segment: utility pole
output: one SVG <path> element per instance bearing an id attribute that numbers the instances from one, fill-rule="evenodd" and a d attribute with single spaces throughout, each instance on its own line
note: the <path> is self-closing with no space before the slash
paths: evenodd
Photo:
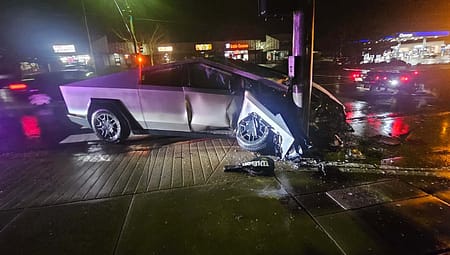
<path id="1" fill-rule="evenodd" d="M 129 33 L 133 42 L 134 51 L 137 55 L 138 53 L 137 42 L 134 30 L 134 25 L 133 21 L 132 12 L 127 0 L 125 1 L 126 5 L 126 10 L 128 13 L 128 19 L 124 17 L 123 11 L 120 6 L 117 2 L 116 0 L 113 0 L 116 7 L 127 30 Z"/>
<path id="2" fill-rule="evenodd" d="M 84 3 L 84 0 L 81 0 L 82 9 L 83 11 L 84 23 L 87 35 L 89 47 L 89 53 L 92 59 L 93 66 L 94 72 L 95 73 L 97 73 L 95 60 L 95 56 L 94 56 L 92 43 L 89 29 L 88 24 L 87 18 L 86 11 Z"/>
<path id="3" fill-rule="evenodd" d="M 302 0 L 300 5 L 296 7 L 293 13 L 293 28 L 292 51 L 292 56 L 289 57 L 289 75 L 292 79 L 293 89 L 293 95 L 297 105 L 302 108 L 302 116 L 303 124 L 302 128 L 306 136 L 309 137 L 309 129 L 311 96 L 312 86 L 313 64 L 314 27 L 315 0 Z"/>
<path id="4" fill-rule="evenodd" d="M 132 15 L 132 11 L 128 2 L 128 0 L 125 0 L 126 7 L 129 17 L 130 29 L 133 41 L 134 49 L 136 54 L 140 54 L 139 50 L 137 46 L 137 40 L 135 32 L 134 23 L 134 19 Z"/>

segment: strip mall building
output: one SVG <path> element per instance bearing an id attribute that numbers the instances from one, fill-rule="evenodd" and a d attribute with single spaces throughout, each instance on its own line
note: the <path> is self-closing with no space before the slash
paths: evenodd
<path id="1" fill-rule="evenodd" d="M 388 62 L 393 58 L 402 60 L 412 65 L 423 64 L 442 64 L 450 63 L 450 31 L 424 31 L 422 32 L 406 32 L 398 33 L 394 36 L 388 36 L 382 39 L 375 41 L 363 40 L 359 41 L 364 45 L 362 55 L 363 59 L 363 63 L 371 63 Z"/>

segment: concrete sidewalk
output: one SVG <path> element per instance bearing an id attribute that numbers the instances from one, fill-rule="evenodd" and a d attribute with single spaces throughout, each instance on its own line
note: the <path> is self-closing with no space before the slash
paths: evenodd
<path id="1" fill-rule="evenodd" d="M 332 169 L 324 176 L 314 169 L 297 169 L 289 164 L 277 162 L 276 178 L 251 177 L 236 173 L 222 173 L 223 165 L 236 163 L 253 158 L 252 154 L 240 150 L 233 140 L 209 140 L 183 141 L 168 145 L 136 146 L 124 151 L 116 150 L 108 151 L 101 147 L 86 153 L 73 154 L 65 152 L 43 154 L 38 157 L 23 155 L 19 157 L 11 156 L 0 161 L 0 254 L 437 254 L 450 252 L 450 182 L 448 176 L 438 176 L 343 172 Z"/>

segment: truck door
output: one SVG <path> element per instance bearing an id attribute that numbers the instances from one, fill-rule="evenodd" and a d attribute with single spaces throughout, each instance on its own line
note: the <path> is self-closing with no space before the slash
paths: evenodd
<path id="1" fill-rule="evenodd" d="M 171 65 L 160 68 L 142 72 L 142 81 L 140 87 L 139 94 L 143 115 L 148 129 L 156 130 L 175 131 L 190 131 L 189 126 L 183 87 L 187 82 L 187 75 L 182 65 Z"/>
<path id="2" fill-rule="evenodd" d="M 210 66 L 199 63 L 194 63 L 189 65 L 189 86 L 184 88 L 189 119 L 191 130 L 198 132 L 225 129 L 229 129 L 233 124 L 233 120 L 237 119 L 238 105 L 230 88 L 230 84 L 232 81 L 232 74 Z"/>

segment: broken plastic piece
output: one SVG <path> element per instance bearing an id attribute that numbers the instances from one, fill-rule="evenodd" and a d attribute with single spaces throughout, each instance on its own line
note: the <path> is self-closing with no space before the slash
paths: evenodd
<path id="1" fill-rule="evenodd" d="M 259 157 L 255 158 L 250 161 L 242 163 L 238 165 L 228 165 L 224 166 L 224 172 L 243 172 L 247 173 L 251 175 L 260 176 L 274 176 L 274 169 L 275 167 L 273 159 L 272 159 L 268 157 Z"/>

